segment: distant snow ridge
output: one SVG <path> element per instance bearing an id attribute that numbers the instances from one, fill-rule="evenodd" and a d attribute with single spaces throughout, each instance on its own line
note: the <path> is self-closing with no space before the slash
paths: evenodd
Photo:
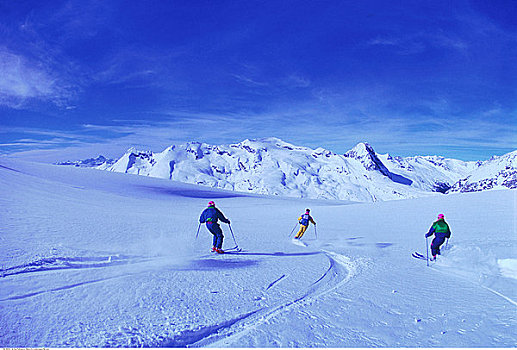
<path id="1" fill-rule="evenodd" d="M 494 156 L 490 159 L 482 164 L 465 178 L 461 179 L 453 185 L 449 192 L 469 192 L 508 188 L 513 189 L 517 188 L 517 151 L 514 151 L 502 156 Z"/>
<path id="2" fill-rule="evenodd" d="M 94 167 L 100 169 L 106 169 L 112 165 L 117 161 L 113 159 L 108 159 L 101 155 L 100 155 L 96 158 L 91 158 L 84 160 L 74 161 L 70 161 L 55 163 L 58 165 L 66 165 L 78 167 Z"/>
<path id="3" fill-rule="evenodd" d="M 276 138 L 265 138 L 256 140 L 245 140 L 241 143 L 219 146 L 196 142 L 170 146 L 162 152 L 141 151 L 131 148 L 114 164 L 105 170 L 169 179 L 182 182 L 230 190 L 282 196 L 360 201 L 371 201 L 413 198 L 440 192 L 445 193 L 461 179 L 465 179 L 471 173 L 486 163 L 468 162 L 435 156 L 397 157 L 376 154 L 372 147 L 367 143 L 360 143 L 342 156 L 321 148 L 313 149 L 293 145 Z M 511 179 L 504 184 L 512 183 Z M 515 163 L 512 169 L 516 171 Z"/>

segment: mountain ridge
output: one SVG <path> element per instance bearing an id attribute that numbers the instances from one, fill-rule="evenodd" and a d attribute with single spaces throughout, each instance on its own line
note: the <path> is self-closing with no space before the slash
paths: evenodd
<path id="1" fill-rule="evenodd" d="M 293 197 L 360 201 L 364 202 L 397 199 L 413 198 L 440 193 L 466 192 L 497 188 L 517 188 L 517 160 L 509 163 L 506 156 L 495 156 L 486 161 L 464 161 L 437 156 L 394 157 L 388 154 L 377 154 L 369 143 L 363 142 L 341 155 L 320 147 L 315 149 L 294 145 L 274 137 L 260 139 L 246 139 L 241 142 L 223 145 L 212 145 L 195 141 L 167 147 L 164 151 L 156 153 L 148 150 L 138 150 L 132 146 L 120 159 L 110 165 L 105 164 L 95 167 L 104 170 L 162 178 L 188 183 L 236 191 Z M 475 173 L 480 169 L 492 169 L 484 174 L 498 176 L 498 180 L 491 180 L 492 186 L 475 186 L 474 181 L 488 181 Z"/>

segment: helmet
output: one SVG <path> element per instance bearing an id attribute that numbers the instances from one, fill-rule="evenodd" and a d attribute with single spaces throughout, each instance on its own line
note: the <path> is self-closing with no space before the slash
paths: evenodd
<path id="1" fill-rule="evenodd" d="M 209 201 L 208 206 L 215 206 L 215 205 L 214 201 Z"/>
<path id="2" fill-rule="evenodd" d="M 306 212 L 310 212 L 310 209 L 306 209 Z"/>
<path id="3" fill-rule="evenodd" d="M 444 219 L 444 214 L 438 214 L 438 219 Z"/>

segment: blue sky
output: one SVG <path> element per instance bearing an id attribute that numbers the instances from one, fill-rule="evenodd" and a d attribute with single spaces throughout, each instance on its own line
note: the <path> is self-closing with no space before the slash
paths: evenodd
<path id="1" fill-rule="evenodd" d="M 369 142 L 377 152 L 403 156 L 436 154 L 466 160 L 483 159 L 517 150 L 517 1 L 344 1 L 100 1 L 86 0 L 20 1 L 0 0 L 0 154 L 51 161 L 105 155 L 118 158 L 129 146 L 160 151 L 172 144 L 196 141 L 218 144 L 272 136 L 298 145 L 326 148 L 341 154 L 363 140 Z"/>

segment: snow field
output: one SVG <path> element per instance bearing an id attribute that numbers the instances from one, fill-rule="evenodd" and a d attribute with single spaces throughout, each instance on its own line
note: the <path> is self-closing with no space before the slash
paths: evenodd
<path id="1" fill-rule="evenodd" d="M 456 347 L 511 347 L 516 345 L 516 280 L 510 276 L 516 257 L 515 192 L 511 190 L 429 197 L 410 200 L 361 204 L 273 198 L 218 191 L 157 179 L 84 169 L 69 168 L 3 161 L 0 168 L 1 209 L 0 304 L 0 344 L 4 346 L 98 346 L 315 347 L 425 346 Z M 209 252 L 212 237 L 202 225 L 196 241 L 197 218 L 211 198 L 231 221 L 236 240 L 243 249 L 240 253 L 214 255 Z M 444 213 L 452 231 L 452 237 L 442 255 L 428 269 L 425 262 L 411 257 L 413 251 L 425 252 L 425 234 L 440 211 Z M 301 241 L 305 246 L 294 245 L 288 236 L 306 206 L 317 221 L 318 241 L 311 224 Z M 226 247 L 233 246 L 233 240 L 226 224 L 222 224 Z"/>

